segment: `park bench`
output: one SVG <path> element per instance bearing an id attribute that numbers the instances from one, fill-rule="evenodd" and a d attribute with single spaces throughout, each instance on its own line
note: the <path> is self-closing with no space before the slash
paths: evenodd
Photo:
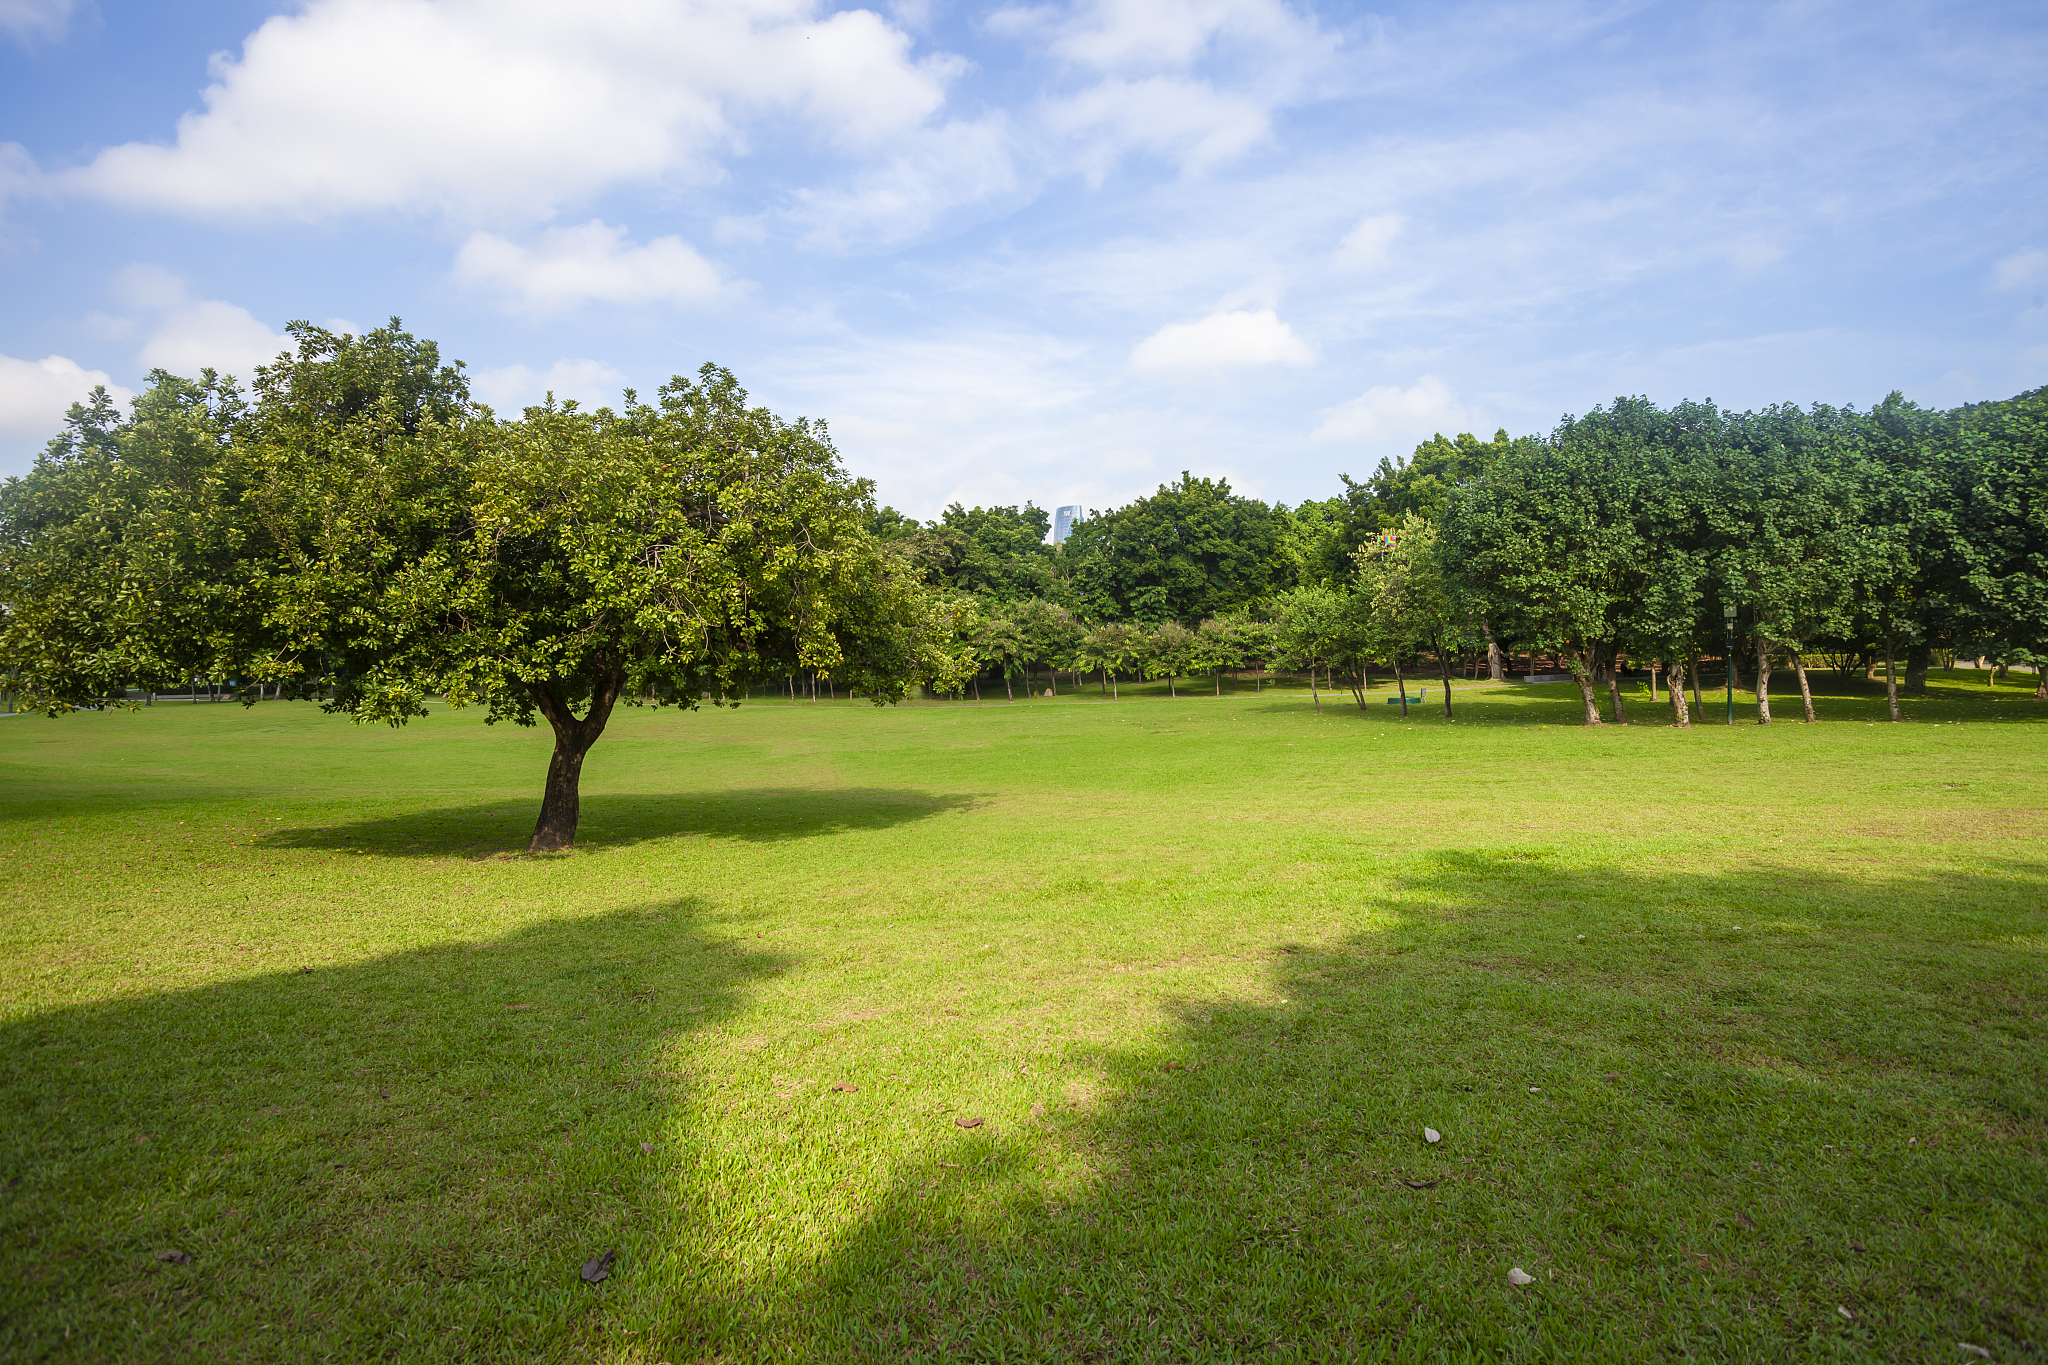
<path id="1" fill-rule="evenodd" d="M 1407 696 L 1406 700 L 1408 704 L 1413 705 L 1419 704 L 1426 699 L 1427 688 L 1423 688 L 1419 694 Z M 1385 700 L 1387 705 L 1401 705 L 1404 699 L 1402 695 L 1398 694 Z"/>

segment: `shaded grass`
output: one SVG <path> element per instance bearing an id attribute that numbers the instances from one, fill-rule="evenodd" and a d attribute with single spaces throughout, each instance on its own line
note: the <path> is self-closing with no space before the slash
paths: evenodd
<path id="1" fill-rule="evenodd" d="M 2044 1080 L 2048 897 L 2038 715 L 2020 689 L 1937 684 L 1909 726 L 1575 730 L 1571 688 L 1461 690 L 1457 724 L 1335 707 L 1318 719 L 1301 694 L 909 707 L 758 705 L 727 714 L 622 716 L 589 765 L 583 845 L 571 858 L 518 858 L 545 754 L 540 738 L 442 715 L 404 735 L 355 731 L 300 707 L 178 707 L 0 726 L 0 944 L 2 1354 L 19 1359 L 1953 1359 L 1960 1339 L 2024 1360 L 2048 1342 Z M 1882 691 L 1826 697 L 1838 719 L 1882 714 Z M 575 1269 L 606 1246 L 621 1252 L 612 1279 L 593 1289 Z"/>

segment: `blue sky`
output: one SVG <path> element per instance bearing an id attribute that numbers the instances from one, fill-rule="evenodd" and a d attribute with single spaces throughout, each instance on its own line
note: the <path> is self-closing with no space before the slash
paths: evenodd
<path id="1" fill-rule="evenodd" d="M 554 392 L 595 404 L 716 360 L 778 412 L 826 417 L 848 464 L 902 510 L 929 517 L 949 502 L 1114 505 L 1190 469 L 1280 502 L 1323 496 L 1436 431 L 1537 431 L 1615 396 L 1869 404 L 1895 388 L 1929 405 L 1999 397 L 2048 382 L 2048 8 L 2038 4 L 1586 4 L 1315 6 L 1267 0 L 1129 0 L 971 8 L 924 0 L 841 9 L 794 0 L 581 4 L 512 0 L 0 0 L 0 473 L 20 473 L 91 382 L 135 390 L 151 367 L 250 373 L 294 318 L 354 327 L 395 315 L 469 365 L 479 395 L 506 411 Z"/>

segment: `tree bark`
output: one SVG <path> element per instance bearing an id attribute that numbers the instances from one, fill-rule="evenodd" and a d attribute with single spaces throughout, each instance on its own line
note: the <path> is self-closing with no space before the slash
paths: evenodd
<path id="1" fill-rule="evenodd" d="M 1685 696 L 1685 665 L 1682 658 L 1670 664 L 1666 689 L 1673 711 L 1675 728 L 1691 728 L 1691 722 Z"/>
<path id="2" fill-rule="evenodd" d="M 580 773 L 584 757 L 603 732 L 624 681 L 622 674 L 615 672 L 600 681 L 584 717 L 579 720 L 555 690 L 547 684 L 527 683 L 529 692 L 556 735 L 556 746 L 549 766 L 541 811 L 529 844 L 529 852 L 565 851 L 572 846 L 580 816 Z"/>
<path id="3" fill-rule="evenodd" d="M 1653 660 L 1649 666 L 1651 699 L 1653 705 L 1659 701 L 1658 674 L 1662 667 L 1662 660 Z"/>
<path id="4" fill-rule="evenodd" d="M 1011 675 L 1006 671 L 1004 677 L 1006 689 L 1006 698 L 1010 703 L 1014 703 L 1014 693 Z"/>
<path id="5" fill-rule="evenodd" d="M 1884 662 L 1889 720 L 1896 723 L 1901 721 L 1895 663 L 1895 642 L 1887 619 L 1885 623 L 1885 645 Z"/>
<path id="6" fill-rule="evenodd" d="M 1607 675 L 1607 685 L 1610 696 L 1612 719 L 1617 724 L 1625 724 L 1625 709 L 1616 669 L 1610 665 Z"/>
<path id="7" fill-rule="evenodd" d="M 1309 676 L 1311 684 L 1312 697 L 1317 715 L 1321 715 L 1320 698 L 1317 689 L 1317 670 L 1312 661 L 1309 670 Z"/>
<path id="8" fill-rule="evenodd" d="M 1503 655 L 1490 630 L 1490 625 L 1483 616 L 1481 620 L 1482 630 L 1487 646 L 1487 663 L 1491 682 L 1498 683 L 1504 681 L 1504 660 Z"/>
<path id="9" fill-rule="evenodd" d="M 1581 692 L 1584 715 L 1584 724 L 1588 726 L 1601 726 L 1603 722 L 1598 709 L 1593 677 L 1593 670 L 1590 650 L 1576 650 L 1569 657 L 1573 677 Z"/>
<path id="10" fill-rule="evenodd" d="M 1401 709 L 1401 715 L 1404 720 L 1408 717 L 1408 706 L 1405 694 L 1405 680 L 1399 666 L 1398 653 L 1392 656 L 1392 667 Z"/>
<path id="11" fill-rule="evenodd" d="M 1771 673 L 1770 647 L 1760 638 L 1757 647 L 1757 664 L 1755 688 L 1758 710 L 1758 724 L 1769 725 L 1772 721 L 1770 709 L 1769 684 Z"/>
<path id="12" fill-rule="evenodd" d="M 1800 688 L 1805 722 L 1814 723 L 1816 719 L 1807 672 L 1803 659 L 1803 654 L 1794 652 L 1793 661 Z"/>
<path id="13" fill-rule="evenodd" d="M 1918 696 L 1926 693 L 1931 651 L 1924 643 L 1909 646 L 1906 670 L 1906 692 Z"/>
<path id="14" fill-rule="evenodd" d="M 1699 658 L 1696 654 L 1691 660 L 1691 674 L 1693 697 L 1693 708 L 1697 710 L 1702 709 Z"/>
<path id="15" fill-rule="evenodd" d="M 1447 720 L 1452 720 L 1451 675 L 1447 652 L 1440 648 L 1437 652 L 1444 690 L 1443 697 L 1444 714 Z"/>

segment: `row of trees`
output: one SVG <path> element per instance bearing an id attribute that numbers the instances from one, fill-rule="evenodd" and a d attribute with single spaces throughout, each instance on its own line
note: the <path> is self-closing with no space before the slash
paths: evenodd
<path id="1" fill-rule="evenodd" d="M 1062 547 L 1048 546 L 1040 508 L 953 508 L 923 527 L 883 511 L 882 537 L 935 590 L 968 599 L 953 612 L 962 646 L 993 674 L 1030 666 L 1097 667 L 1115 651 L 1080 654 L 1076 641 L 1112 623 L 1145 628 L 1158 640 L 1243 638 L 1256 625 L 1268 642 L 1242 657 L 1360 677 L 1427 665 L 1446 676 L 1457 660 L 1485 650 L 1497 678 L 1501 648 L 1558 656 L 1581 684 L 1587 723 L 1598 723 L 1603 684 L 1611 715 L 1621 711 L 1618 669 L 1647 663 L 1681 681 L 1733 631 L 1751 665 L 1765 722 L 1774 667 L 1792 668 L 1811 716 L 1805 664 L 1816 653 L 1883 666 L 1894 716 L 1900 690 L 1923 689 L 1929 660 L 1942 650 L 2037 666 L 2048 661 L 2048 389 L 1940 412 L 1892 397 L 1870 411 L 1784 405 L 1751 414 L 1630 399 L 1563 422 L 1547 437 L 1435 440 L 1329 501 L 1274 507 L 1233 494 L 1224 482 L 1187 477 L 1123 508 L 1092 514 Z M 1152 648 L 1167 670 L 1189 671 L 1177 642 Z M 1688 723 L 1680 685 L 1672 699 L 1677 723 Z"/>

